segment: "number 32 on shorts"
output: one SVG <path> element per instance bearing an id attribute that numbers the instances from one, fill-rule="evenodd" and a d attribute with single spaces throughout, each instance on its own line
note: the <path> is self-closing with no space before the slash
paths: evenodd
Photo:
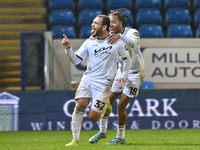
<path id="1" fill-rule="evenodd" d="M 105 105 L 105 103 L 100 101 L 101 100 L 96 100 L 96 104 L 94 106 L 99 109 L 102 110 L 103 110 L 103 109 Z"/>

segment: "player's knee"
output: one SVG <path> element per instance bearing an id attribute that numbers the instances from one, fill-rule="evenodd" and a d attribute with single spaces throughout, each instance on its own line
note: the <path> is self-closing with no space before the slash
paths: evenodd
<path id="1" fill-rule="evenodd" d="M 97 112 L 92 109 L 90 109 L 88 116 L 88 117 L 91 121 L 96 122 L 98 121 L 101 115 L 101 114 Z"/>
<path id="2" fill-rule="evenodd" d="M 75 105 L 76 110 L 80 111 L 84 111 L 85 109 L 85 107 L 79 103 L 76 103 L 76 107 Z"/>
<path id="3" fill-rule="evenodd" d="M 126 105 L 128 104 L 121 102 L 123 101 L 119 101 L 118 106 L 118 111 L 122 111 L 126 109 Z"/>
<path id="4" fill-rule="evenodd" d="M 88 114 L 90 115 L 88 116 L 91 121 L 93 122 L 97 122 L 99 120 L 99 116 L 96 116 L 92 114 Z"/>

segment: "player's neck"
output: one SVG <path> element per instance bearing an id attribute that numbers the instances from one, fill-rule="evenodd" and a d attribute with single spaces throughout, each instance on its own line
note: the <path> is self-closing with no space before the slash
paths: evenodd
<path id="1" fill-rule="evenodd" d="M 109 34 L 109 32 L 107 31 L 103 31 L 102 34 L 97 37 L 97 39 L 102 39 L 106 38 Z"/>
<path id="2" fill-rule="evenodd" d="M 125 28 L 126 27 L 122 27 L 119 33 L 123 34 L 122 33 L 124 32 Z"/>

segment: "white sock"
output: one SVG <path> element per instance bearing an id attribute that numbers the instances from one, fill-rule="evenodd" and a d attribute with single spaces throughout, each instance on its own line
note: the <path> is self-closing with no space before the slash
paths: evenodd
<path id="1" fill-rule="evenodd" d="M 73 138 L 73 139 L 79 141 L 79 139 L 81 128 L 83 121 L 83 112 L 81 111 L 77 111 L 75 108 L 72 115 L 72 118 L 71 127 Z"/>
<path id="2" fill-rule="evenodd" d="M 100 130 L 101 133 L 105 133 L 106 135 L 107 128 L 108 116 L 107 117 L 103 117 L 100 121 L 100 122 L 99 126 Z"/>
<path id="3" fill-rule="evenodd" d="M 117 138 L 124 139 L 125 135 L 125 126 L 127 125 L 119 126 L 118 124 L 117 133 Z"/>

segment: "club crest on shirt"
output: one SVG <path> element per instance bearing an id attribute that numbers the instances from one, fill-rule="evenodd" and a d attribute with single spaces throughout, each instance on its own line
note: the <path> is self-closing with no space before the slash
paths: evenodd
<path id="1" fill-rule="evenodd" d="M 139 37 L 139 32 L 134 32 L 133 35 Z"/>
<path id="2" fill-rule="evenodd" d="M 101 52 L 105 52 L 103 53 L 107 52 L 106 53 L 111 49 L 112 49 L 112 46 L 107 46 L 109 47 L 102 47 L 99 49 L 95 49 L 94 52 L 95 54 L 93 55 L 96 55 Z"/>

